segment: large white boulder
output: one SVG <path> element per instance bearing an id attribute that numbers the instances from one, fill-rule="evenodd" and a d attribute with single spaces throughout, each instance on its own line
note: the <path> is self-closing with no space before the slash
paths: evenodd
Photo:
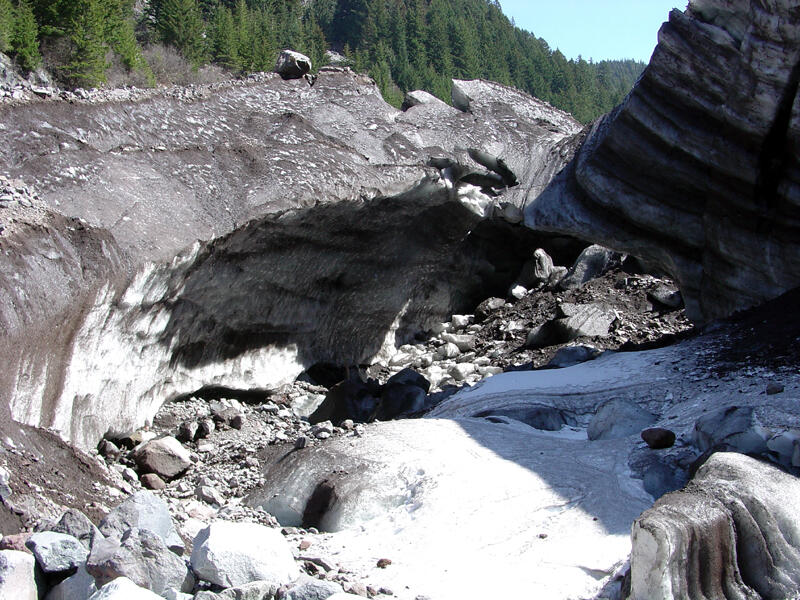
<path id="1" fill-rule="evenodd" d="M 94 578 L 86 570 L 85 566 L 83 565 L 78 568 L 76 573 L 62 581 L 51 589 L 48 593 L 45 600 L 83 600 L 88 598 L 94 594 L 97 590 Z"/>
<path id="2" fill-rule="evenodd" d="M 191 566 L 197 576 L 206 581 L 224 587 L 234 587 L 257 581 L 268 581 L 281 585 L 290 583 L 299 577 L 300 573 L 287 542 L 278 530 L 251 523 L 238 523 L 218 521 L 203 529 L 195 538 L 191 558 Z"/>
<path id="3" fill-rule="evenodd" d="M 168 548 L 179 555 L 183 553 L 184 543 L 174 527 L 169 510 L 164 500 L 147 490 L 142 490 L 130 496 L 118 506 L 111 511 L 100 524 L 100 530 L 104 536 L 120 539 L 128 531 L 133 528 L 149 530 L 161 537 Z"/>
<path id="4" fill-rule="evenodd" d="M 108 583 L 94 593 L 88 600 L 163 600 L 160 596 L 146 589 L 139 587 L 129 579 L 125 577 L 120 577 Z"/>
<path id="5" fill-rule="evenodd" d="M 32 551 L 38 564 L 45 573 L 58 573 L 74 571 L 80 565 L 85 562 L 88 555 L 88 550 L 79 540 L 70 535 L 48 531 L 33 533 L 25 545 Z"/>
<path id="6" fill-rule="evenodd" d="M 0 555 L 0 598 L 7 598 L 17 600 L 37 600 L 37 587 L 34 576 L 35 558 L 30 554 L 13 550 L 1 550 Z"/>
<path id="7" fill-rule="evenodd" d="M 134 450 L 134 459 L 142 471 L 154 473 L 167 480 L 176 477 L 188 469 L 192 464 L 190 452 L 174 437 L 166 436 L 143 444 Z"/>

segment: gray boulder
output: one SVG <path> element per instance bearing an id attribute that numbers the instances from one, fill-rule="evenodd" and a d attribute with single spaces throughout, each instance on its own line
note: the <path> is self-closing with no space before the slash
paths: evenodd
<path id="1" fill-rule="evenodd" d="M 192 589 L 194 582 L 183 560 L 167 548 L 160 536 L 146 529 L 138 529 L 134 528 L 126 532 L 120 540 L 107 539 L 95 544 L 86 565 L 86 569 L 95 579 L 98 584 L 103 585 L 119 577 L 126 577 L 139 586 L 150 590 L 160 595 L 168 589 L 172 588 L 186 592 Z"/>
<path id="2" fill-rule="evenodd" d="M 611 400 L 600 407 L 592 418 L 588 426 L 587 433 L 589 440 L 617 439 L 640 433 L 642 429 L 646 428 L 657 420 L 657 416 L 630 401 L 622 400 Z"/>
<path id="3" fill-rule="evenodd" d="M 599 304 L 584 304 L 580 305 L 567 303 L 563 303 L 558 307 L 564 317 L 555 321 L 556 330 L 559 338 L 564 341 L 570 341 L 582 337 L 603 337 L 608 335 L 610 327 L 616 317 L 606 306 Z"/>
<path id="4" fill-rule="evenodd" d="M 0 598 L 12 600 L 37 600 L 38 596 L 37 587 L 34 575 L 35 560 L 32 555 L 20 551 L 10 550 L 0 550 Z"/>
<path id="5" fill-rule="evenodd" d="M 162 539 L 169 549 L 178 554 L 182 554 L 185 546 L 174 526 L 166 503 L 150 491 L 143 490 L 132 495 L 110 512 L 100 524 L 99 528 L 104 536 L 121 538 L 125 532 L 133 528 L 146 529 L 158 535 Z"/>
<path id="6" fill-rule="evenodd" d="M 210 583 L 224 587 L 236 587 L 256 581 L 265 581 L 278 586 L 292 582 L 299 576 L 299 570 L 294 560 L 290 547 L 278 530 L 251 523 L 238 523 L 217 521 L 202 530 L 195 539 L 191 559 L 191 566 L 198 577 Z"/>
<path id="7" fill-rule="evenodd" d="M 175 438 L 168 436 L 147 442 L 139 446 L 134 450 L 133 457 L 141 471 L 154 473 L 166 480 L 172 479 L 186 471 L 192 464 L 190 452 Z"/>
<path id="8" fill-rule="evenodd" d="M 564 290 L 578 288 L 592 279 L 599 277 L 612 268 L 620 266 L 622 257 L 619 253 L 598 245 L 592 245 L 583 250 L 565 276 L 560 280 L 559 287 Z"/>
<path id="9" fill-rule="evenodd" d="M 445 342 L 455 344 L 460 352 L 468 352 L 475 349 L 475 336 L 470 334 L 461 334 L 443 333 L 440 338 Z"/>
<path id="10" fill-rule="evenodd" d="M 103 537 L 98 528 L 91 522 L 87 516 L 77 509 L 68 509 L 61 517 L 58 522 L 48 527 L 49 531 L 66 534 L 72 536 L 80 541 L 88 549 L 90 549 L 95 540 Z"/>
<path id="11" fill-rule="evenodd" d="M 379 420 L 390 420 L 404 414 L 419 412 L 424 408 L 426 397 L 426 393 L 424 389 L 414 384 L 392 383 L 384 386 L 381 391 L 381 402 L 376 415 Z"/>
<path id="12" fill-rule="evenodd" d="M 406 368 L 392 376 L 387 380 L 386 385 L 399 384 L 406 384 L 416 386 L 420 388 L 426 393 L 430 390 L 430 382 L 422 375 L 410 368 Z"/>
<path id="13" fill-rule="evenodd" d="M 314 424 L 329 421 L 337 425 L 348 418 L 358 422 L 366 422 L 372 419 L 380 403 L 378 388 L 356 379 L 350 379 L 341 382 L 331 387 L 323 401 L 309 417 L 310 423 Z"/>
<path id="14" fill-rule="evenodd" d="M 75 573 L 62 581 L 51 589 L 44 600 L 86 600 L 97 591 L 94 577 L 86 571 L 85 565 L 81 565 Z"/>
<path id="15" fill-rule="evenodd" d="M 79 540 L 70 535 L 48 531 L 33 534 L 25 544 L 33 553 L 39 566 L 45 574 L 70 573 L 75 572 L 79 566 L 85 562 L 88 555 L 88 550 Z"/>
<path id="16" fill-rule="evenodd" d="M 272 600 L 275 596 L 279 588 L 275 583 L 267 581 L 257 581 L 234 587 L 223 590 L 216 595 L 219 600 Z"/>
<path id="17" fill-rule="evenodd" d="M 161 596 L 137 585 L 129 579 L 125 577 L 120 577 L 108 583 L 95 592 L 88 600 L 163 600 Z"/>
<path id="18" fill-rule="evenodd" d="M 406 111 L 412 107 L 427 104 L 434 104 L 438 103 L 447 106 L 444 102 L 435 96 L 423 90 L 414 90 L 406 93 L 400 110 Z"/>
<path id="19" fill-rule="evenodd" d="M 493 297 L 485 300 L 476 308 L 475 313 L 476 322 L 481 322 L 483 321 L 496 311 L 505 306 L 506 301 L 503 298 Z"/>
<path id="20" fill-rule="evenodd" d="M 666 495 L 634 522 L 632 530 L 631 579 L 631 597 L 635 599 L 657 598 L 784 599 L 800 595 L 800 504 L 790 500 L 800 497 L 800 481 L 777 468 L 741 454 L 719 452 L 712 455 L 698 470 L 694 478 L 683 490 Z"/>
<path id="21" fill-rule="evenodd" d="M 282 51 L 278 57 L 274 71 L 284 79 L 298 79 L 309 73 L 312 67 L 311 59 L 303 54 L 288 49 Z"/>
<path id="22" fill-rule="evenodd" d="M 325 600 L 337 593 L 343 593 L 343 588 L 337 583 L 331 581 L 327 581 L 307 576 L 301 576 L 298 582 L 287 591 L 286 600 Z"/>
<path id="23" fill-rule="evenodd" d="M 683 300 L 680 291 L 673 287 L 661 284 L 648 292 L 647 296 L 650 300 L 668 308 L 677 309 L 683 305 Z"/>
<path id="24" fill-rule="evenodd" d="M 768 432 L 757 422 L 755 413 L 752 407 L 733 407 L 719 410 L 699 418 L 695 424 L 693 441 L 702 452 L 715 448 L 729 449 L 748 454 L 760 454 L 768 451 L 766 441 L 769 436 Z"/>

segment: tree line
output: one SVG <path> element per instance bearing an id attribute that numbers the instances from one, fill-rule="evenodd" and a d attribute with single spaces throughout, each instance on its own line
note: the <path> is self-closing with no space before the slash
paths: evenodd
<path id="1" fill-rule="evenodd" d="M 624 97 L 644 67 L 642 62 L 569 60 L 543 40 L 514 26 L 502 12 L 498 0 L 150 0 L 144 3 L 133 0 L 0 0 L 0 51 L 10 53 L 23 70 L 34 70 L 43 62 L 64 85 L 90 87 L 105 84 L 112 62 L 152 84 L 157 80 L 143 50 L 157 44 L 175 49 L 194 70 L 210 64 L 238 73 L 272 70 L 278 50 L 289 47 L 308 55 L 317 69 L 326 63 L 326 50 L 336 49 L 355 70 L 371 74 L 387 101 L 399 107 L 405 91 L 422 88 L 449 102 L 451 78 L 482 78 L 512 85 L 569 112 L 584 123 L 608 111 Z"/>

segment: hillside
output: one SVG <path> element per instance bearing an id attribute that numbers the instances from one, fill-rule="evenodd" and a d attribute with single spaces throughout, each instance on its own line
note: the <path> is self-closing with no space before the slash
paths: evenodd
<path id="1" fill-rule="evenodd" d="M 78 87 L 109 85 L 143 85 L 204 81 L 227 72 L 245 73 L 272 70 L 278 49 L 290 47 L 309 55 L 317 68 L 327 62 L 326 50 L 336 50 L 358 72 L 367 72 L 376 80 L 386 100 L 399 107 L 405 92 L 422 88 L 449 102 L 451 78 L 487 79 L 516 87 L 575 115 L 582 123 L 594 119 L 619 104 L 645 66 L 638 62 L 569 60 L 533 34 L 515 27 L 502 12 L 497 0 L 201 0 L 69 0 L 0 0 L 0 51 L 11 52 L 20 67 L 31 70 L 43 65 L 64 85 Z"/>

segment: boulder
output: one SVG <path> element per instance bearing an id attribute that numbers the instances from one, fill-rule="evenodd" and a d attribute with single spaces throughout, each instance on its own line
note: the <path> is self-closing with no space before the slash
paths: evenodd
<path id="1" fill-rule="evenodd" d="M 797 498 L 800 492 L 798 479 L 771 465 L 737 453 L 716 452 L 699 468 L 694 478 L 683 490 L 665 495 L 635 521 L 632 530 L 631 579 L 631 598 L 635 600 L 649 598 L 731 598 L 764 599 L 793 598 L 800 594 L 800 508 L 796 502 L 786 500 Z"/>
<path id="2" fill-rule="evenodd" d="M 754 409 L 746 406 L 734 406 L 715 411 L 697 419 L 694 429 L 694 443 L 703 452 L 717 448 L 734 450 L 738 452 L 753 454 L 760 454 L 767 451 L 766 441 L 769 436 L 768 432 L 758 423 Z"/>
<path id="3" fill-rule="evenodd" d="M 165 488 L 166 484 L 163 479 L 154 473 L 147 473 L 141 476 L 141 482 L 142 486 L 148 489 L 153 490 L 160 490 Z"/>
<path id="4" fill-rule="evenodd" d="M 177 439 L 182 442 L 190 442 L 195 440 L 197 436 L 199 424 L 198 424 L 197 420 L 189 420 L 181 423 L 178 428 Z"/>
<path id="5" fill-rule="evenodd" d="M 643 429 L 654 423 L 658 418 L 653 414 L 630 401 L 624 400 L 611 400 L 600 407 L 590 421 L 588 426 L 587 433 L 589 440 L 617 439 L 640 433 Z"/>
<path id="6" fill-rule="evenodd" d="M 610 327 L 616 316 L 604 305 L 592 303 L 579 305 L 564 303 L 558 306 L 564 317 L 555 321 L 555 330 L 559 339 L 566 342 L 582 337 L 603 337 L 608 335 Z"/>
<path id="7" fill-rule="evenodd" d="M 326 395 L 325 399 L 309 417 L 309 422 L 313 424 L 328 421 L 337 424 L 348 418 L 358 422 L 366 422 L 372 419 L 380 403 L 379 397 L 380 393 L 377 386 L 363 382 L 357 379 L 348 379 L 337 384 L 330 389 Z"/>
<path id="8" fill-rule="evenodd" d="M 583 250 L 565 276 L 560 280 L 559 287 L 566 290 L 580 287 L 589 281 L 602 275 L 612 268 L 621 266 L 621 254 L 609 249 L 598 245 L 592 245 Z"/>
<path id="9" fill-rule="evenodd" d="M 647 293 L 647 297 L 652 301 L 658 304 L 671 309 L 678 309 L 684 304 L 679 290 L 671 286 L 659 284 Z"/>
<path id="10" fill-rule="evenodd" d="M 468 352 L 475 349 L 475 336 L 470 334 L 463 334 L 443 333 L 440 338 L 445 342 L 455 344 L 460 352 Z"/>
<path id="11" fill-rule="evenodd" d="M 184 544 L 174 526 L 166 503 L 150 491 L 143 490 L 132 495 L 110 512 L 100 524 L 99 528 L 103 535 L 119 539 L 131 528 L 146 529 L 158 535 L 171 550 L 179 555 L 183 553 Z"/>
<path id="12" fill-rule="evenodd" d="M 77 509 L 69 509 L 60 517 L 59 521 L 47 528 L 50 531 L 69 535 L 79 540 L 88 549 L 90 549 L 95 540 L 104 537 L 98 528 L 91 522 L 87 516 Z"/>
<path id="13" fill-rule="evenodd" d="M 279 588 L 274 582 L 266 581 L 255 581 L 255 582 L 233 587 L 220 591 L 217 595 L 218 600 L 272 600 L 275 596 Z"/>
<path id="14" fill-rule="evenodd" d="M 293 586 L 288 589 L 285 598 L 287 600 L 326 600 L 335 594 L 343 594 L 342 586 L 332 581 L 323 580 L 303 575 Z"/>
<path id="15" fill-rule="evenodd" d="M 406 111 L 411 108 L 418 105 L 438 103 L 447 106 L 444 102 L 435 96 L 423 90 L 414 90 L 406 93 L 400 110 Z"/>
<path id="16" fill-rule="evenodd" d="M 425 406 L 426 393 L 424 388 L 414 384 L 392 383 L 388 383 L 381 389 L 380 404 L 376 416 L 379 420 L 389 420 L 405 414 L 420 412 Z"/>
<path id="17" fill-rule="evenodd" d="M 33 553 L 38 564 L 45 574 L 57 574 L 61 573 L 70 574 L 74 573 L 80 565 L 84 563 L 88 555 L 88 550 L 79 540 L 70 535 L 48 531 L 33 534 L 25 544 Z"/>
<path id="18" fill-rule="evenodd" d="M 288 49 L 283 51 L 279 54 L 274 71 L 284 79 L 298 79 L 311 72 L 312 65 L 310 58 L 300 53 Z"/>
<path id="19" fill-rule="evenodd" d="M 34 575 L 35 561 L 34 557 L 30 554 L 14 550 L 0 550 L 0 598 L 6 598 L 16 600 L 37 600 L 38 596 L 37 587 Z"/>
<path id="20" fill-rule="evenodd" d="M 0 539 L 0 550 L 13 550 L 27 553 L 31 553 L 25 544 L 33 533 L 27 532 L 5 535 Z"/>
<path id="21" fill-rule="evenodd" d="M 416 386 L 420 388 L 426 393 L 430 390 L 430 382 L 425 377 L 414 370 L 409 368 L 407 368 L 393 375 L 387 380 L 386 385 L 399 384 L 406 384 Z"/>
<path id="22" fill-rule="evenodd" d="M 650 449 L 664 449 L 672 447 L 675 444 L 676 436 L 673 431 L 663 428 L 647 428 L 641 432 L 641 436 Z"/>
<path id="23" fill-rule="evenodd" d="M 462 363 L 458 363 L 454 365 L 449 369 L 448 374 L 457 382 L 461 382 L 467 379 L 467 377 L 476 372 L 476 367 L 473 363 L 466 362 Z"/>
<path id="24" fill-rule="evenodd" d="M 92 595 L 88 600 L 163 600 L 161 596 L 137 585 L 129 579 L 125 577 L 119 577 L 103 586 Z"/>
<path id="25" fill-rule="evenodd" d="M 435 356 L 438 360 L 442 360 L 455 358 L 460 356 L 461 352 L 456 344 L 448 342 L 436 349 Z"/>
<path id="26" fill-rule="evenodd" d="M 149 441 L 139 446 L 134 450 L 133 457 L 141 471 L 153 473 L 164 479 L 169 480 L 185 472 L 192 464 L 190 452 L 175 438 L 170 436 Z"/>
<path id="27" fill-rule="evenodd" d="M 194 581 L 183 560 L 170 550 L 158 535 L 146 529 L 129 529 L 120 539 L 106 539 L 94 545 L 85 568 L 95 579 L 97 583 L 102 586 L 119 577 L 126 577 L 139 586 L 160 594 L 170 588 L 188 592 L 193 588 Z"/>
<path id="28" fill-rule="evenodd" d="M 53 587 L 48 593 L 44 600 L 86 600 L 97 591 L 96 585 L 94 577 L 87 572 L 84 564 L 80 566 L 76 572 Z"/>
<path id="29" fill-rule="evenodd" d="M 217 521 L 202 530 L 195 539 L 191 559 L 192 568 L 199 578 L 210 583 L 224 587 L 235 587 L 257 581 L 265 581 L 278 586 L 292 582 L 299 576 L 299 570 L 293 558 L 290 547 L 278 530 L 251 523 L 238 523 Z"/>
<path id="30" fill-rule="evenodd" d="M 475 311 L 475 317 L 477 322 L 482 322 L 499 309 L 505 306 L 506 302 L 503 298 L 493 297 L 485 300 L 479 304 Z"/>

